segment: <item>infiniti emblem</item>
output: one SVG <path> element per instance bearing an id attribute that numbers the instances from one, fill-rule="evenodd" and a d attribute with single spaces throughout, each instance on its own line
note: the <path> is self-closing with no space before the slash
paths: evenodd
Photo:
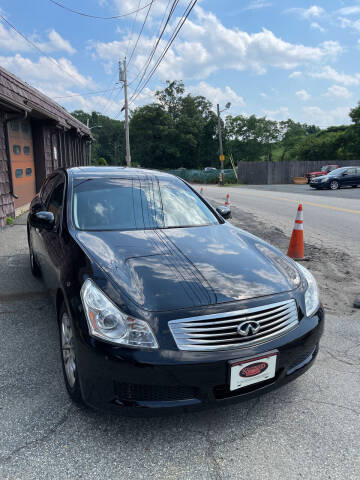
<path id="1" fill-rule="evenodd" d="M 250 336 L 254 335 L 259 332 L 260 328 L 260 324 L 256 321 L 252 321 L 248 320 L 244 321 L 238 325 L 237 330 L 237 331 L 239 335 L 244 337 L 246 336 Z"/>

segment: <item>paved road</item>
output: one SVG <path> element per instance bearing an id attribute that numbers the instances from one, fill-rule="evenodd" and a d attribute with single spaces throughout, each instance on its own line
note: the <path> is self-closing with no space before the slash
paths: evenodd
<path id="1" fill-rule="evenodd" d="M 264 221 L 268 221 L 291 233 L 296 212 L 296 206 L 299 201 L 303 202 L 304 214 L 304 226 L 306 238 L 315 241 L 327 248 L 333 245 L 348 249 L 360 255 L 360 189 L 342 189 L 336 192 L 328 191 L 312 191 L 308 185 L 289 185 L 234 187 L 222 187 L 205 185 L 203 194 L 212 201 L 214 205 L 218 203 L 223 204 L 226 194 L 229 193 L 231 202 L 243 210 L 254 214 Z"/>
<path id="2" fill-rule="evenodd" d="M 0 474 L 1 480 L 14 479 L 138 479 L 258 480 L 299 479 L 316 478 L 320 480 L 339 479 L 358 480 L 360 468 L 359 443 L 360 385 L 359 376 L 360 354 L 360 316 L 352 316 L 341 321 L 336 317 L 328 316 L 326 330 L 316 365 L 302 377 L 278 391 L 239 405 L 206 412 L 163 418 L 137 419 L 117 418 L 79 408 L 71 404 L 63 384 L 58 347 L 58 335 L 54 312 L 41 282 L 33 281 L 29 269 L 24 225 L 17 225 L 0 232 Z"/>

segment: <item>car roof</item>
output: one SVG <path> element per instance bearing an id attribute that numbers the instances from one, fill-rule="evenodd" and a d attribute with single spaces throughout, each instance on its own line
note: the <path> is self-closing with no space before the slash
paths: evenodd
<path id="1" fill-rule="evenodd" d="M 134 168 L 122 166 L 84 166 L 80 167 L 72 167 L 63 169 L 67 174 L 73 178 L 112 178 L 116 177 L 120 178 L 139 177 L 139 176 L 144 177 L 152 176 L 174 178 L 174 175 L 168 174 L 168 173 L 155 170 L 138 168 Z"/>

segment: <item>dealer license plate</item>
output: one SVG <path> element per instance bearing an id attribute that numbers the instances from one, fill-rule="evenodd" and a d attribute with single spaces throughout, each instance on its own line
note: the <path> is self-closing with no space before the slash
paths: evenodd
<path id="1" fill-rule="evenodd" d="M 232 391 L 238 389 L 273 378 L 276 371 L 277 353 L 273 352 L 261 356 L 235 361 L 231 364 L 230 385 L 230 390 Z"/>

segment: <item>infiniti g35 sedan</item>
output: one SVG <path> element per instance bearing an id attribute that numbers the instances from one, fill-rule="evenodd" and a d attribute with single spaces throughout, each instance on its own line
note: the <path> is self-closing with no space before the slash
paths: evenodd
<path id="1" fill-rule="evenodd" d="M 315 279 L 309 271 L 260 239 L 226 221 L 230 214 L 228 207 L 214 208 L 186 182 L 171 175 L 154 171 L 117 167 L 79 167 L 59 170 L 49 176 L 31 204 L 27 226 L 31 268 L 34 275 L 42 277 L 56 305 L 64 380 L 72 400 L 100 409 L 110 409 L 123 414 L 135 414 L 196 409 L 241 401 L 274 389 L 298 377 L 312 365 L 317 354 L 324 323 L 324 316 Z"/>

